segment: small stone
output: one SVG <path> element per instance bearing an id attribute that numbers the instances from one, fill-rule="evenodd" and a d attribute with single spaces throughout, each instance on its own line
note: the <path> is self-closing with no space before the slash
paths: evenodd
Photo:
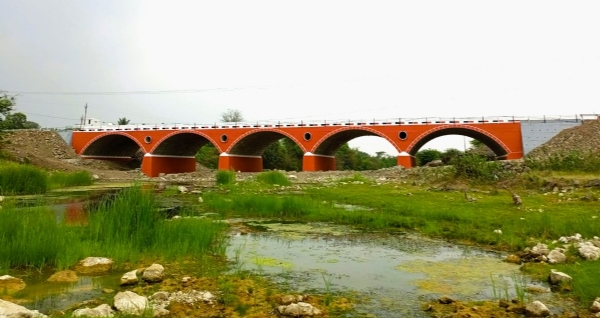
<path id="1" fill-rule="evenodd" d="M 89 257 L 79 262 L 75 267 L 75 271 L 80 274 L 94 274 L 103 273 L 112 270 L 113 261 L 111 259 L 100 257 Z"/>
<path id="2" fill-rule="evenodd" d="M 554 271 L 556 270 L 552 269 L 550 274 L 549 275 L 549 282 L 552 284 L 556 284 L 567 283 L 571 281 L 572 277 L 562 272 Z"/>
<path id="3" fill-rule="evenodd" d="M 112 317 L 114 316 L 114 312 L 110 306 L 106 304 L 102 304 L 94 308 L 88 308 L 78 309 L 74 311 L 73 312 L 73 317 Z"/>
<path id="4" fill-rule="evenodd" d="M 446 295 L 444 295 L 437 301 L 442 304 L 450 304 L 456 301 L 450 297 Z"/>
<path id="5" fill-rule="evenodd" d="M 534 301 L 526 306 L 525 309 L 525 313 L 527 317 L 546 317 L 550 315 L 550 311 L 549 310 L 544 304 L 539 301 Z"/>
<path id="6" fill-rule="evenodd" d="M 187 193 L 188 191 L 188 189 L 184 186 L 178 186 L 177 188 L 180 193 Z"/>
<path id="7" fill-rule="evenodd" d="M 198 203 L 203 203 L 204 202 L 202 197 L 198 197 Z"/>
<path id="8" fill-rule="evenodd" d="M 280 314 L 286 316 L 300 317 L 301 316 L 313 316 L 320 315 L 321 311 L 310 304 L 302 302 L 297 302 L 299 303 L 295 303 L 285 306 L 279 306 L 277 309 Z"/>
<path id="9" fill-rule="evenodd" d="M 600 297 L 598 298 L 597 298 L 593 301 L 592 305 L 589 310 L 593 313 L 600 313 Z"/>
<path id="10" fill-rule="evenodd" d="M 47 281 L 50 282 L 77 282 L 79 279 L 75 271 L 69 270 L 63 270 L 65 271 L 60 271 L 55 273 L 49 277 Z"/>
<path id="11" fill-rule="evenodd" d="M 120 286 L 133 285 L 137 283 L 138 283 L 139 280 L 137 276 L 137 270 L 133 270 L 133 271 L 128 272 L 123 275 L 120 280 Z"/>
<path id="12" fill-rule="evenodd" d="M 148 302 L 147 298 L 130 291 L 126 291 L 117 293 L 114 298 L 114 305 L 117 310 L 125 314 L 138 315 L 143 314 L 146 310 L 148 306 Z"/>
<path id="13" fill-rule="evenodd" d="M 158 264 L 152 264 L 152 265 L 144 270 L 142 277 L 143 280 L 149 282 L 159 282 L 163 280 L 164 278 L 164 268 L 162 265 Z"/>
<path id="14" fill-rule="evenodd" d="M 13 293 L 21 290 L 25 288 L 26 284 L 22 279 L 13 277 L 9 275 L 2 275 L 4 276 L 0 276 L 0 292 L 2 291 L 6 291 L 6 293 Z"/>
<path id="15" fill-rule="evenodd" d="M 504 260 L 505 262 L 517 264 L 521 264 L 521 259 L 518 255 L 514 254 L 509 254 Z"/>
<path id="16" fill-rule="evenodd" d="M 556 264 L 563 263 L 566 261 L 566 255 L 561 252 L 557 250 L 551 250 L 547 257 L 548 261 L 548 263 L 552 264 Z"/>

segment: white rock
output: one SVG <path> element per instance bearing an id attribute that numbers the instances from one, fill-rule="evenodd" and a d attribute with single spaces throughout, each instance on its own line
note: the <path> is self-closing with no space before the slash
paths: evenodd
<path id="1" fill-rule="evenodd" d="M 549 275 L 549 280 L 551 284 L 559 284 L 565 282 L 570 282 L 572 279 L 572 277 L 562 272 L 554 271 L 556 270 L 552 269 L 550 274 Z"/>
<path id="2" fill-rule="evenodd" d="M 149 282 L 159 282 L 163 280 L 164 278 L 164 268 L 162 265 L 158 264 L 152 264 L 152 265 L 144 270 L 142 277 L 143 280 Z"/>
<path id="3" fill-rule="evenodd" d="M 553 264 L 564 263 L 566 260 L 566 255 L 564 254 L 560 251 L 556 249 L 551 251 L 550 252 L 547 257 L 548 259 L 548 263 Z"/>
<path id="4" fill-rule="evenodd" d="M 89 317 L 113 317 L 114 315 L 114 311 L 110 306 L 106 304 L 102 304 L 94 308 L 84 308 L 73 311 L 73 317 L 82 317 L 80 316 Z"/>
<path id="5" fill-rule="evenodd" d="M 498 234 L 502 234 L 502 230 L 501 229 L 497 229 L 493 231 L 494 233 Z"/>
<path id="6" fill-rule="evenodd" d="M 544 304 L 539 301 L 534 301 L 526 306 L 525 311 L 526 316 L 529 317 L 546 317 L 550 315 L 550 311 L 549 310 Z"/>
<path id="7" fill-rule="evenodd" d="M 278 312 L 282 315 L 287 316 L 299 317 L 300 316 L 313 316 L 320 315 L 321 311 L 308 303 L 302 302 L 297 302 L 299 303 L 294 303 L 286 306 L 282 305 L 277 308 Z"/>
<path id="8" fill-rule="evenodd" d="M 92 179 L 95 180 L 99 180 L 100 178 L 97 174 L 93 174 L 95 175 L 92 175 Z"/>
<path id="9" fill-rule="evenodd" d="M 111 259 L 100 257 L 88 257 L 78 263 L 75 267 L 75 269 L 78 273 L 87 274 L 99 273 L 108 271 L 112 268 L 113 262 Z"/>
<path id="10" fill-rule="evenodd" d="M 598 260 L 600 257 L 600 248 L 596 246 L 591 242 L 583 242 L 578 244 L 578 250 L 581 256 L 588 260 Z"/>
<path id="11" fill-rule="evenodd" d="M 531 249 L 531 253 L 537 255 L 548 255 L 549 251 L 549 250 L 546 244 L 538 243 Z"/>
<path id="12" fill-rule="evenodd" d="M 593 313 L 599 313 L 600 311 L 600 297 L 598 298 L 597 298 L 593 301 L 592 305 L 589 310 Z"/>
<path id="13" fill-rule="evenodd" d="M 188 189 L 184 186 L 178 186 L 177 188 L 180 193 L 187 193 L 188 191 Z"/>
<path id="14" fill-rule="evenodd" d="M 118 311 L 126 314 L 139 315 L 143 314 L 146 310 L 148 306 L 148 302 L 147 298 L 130 291 L 126 291 L 117 293 L 114 298 L 114 305 Z"/>
<path id="15" fill-rule="evenodd" d="M 4 196 L 0 196 L 0 203 L 3 202 L 4 198 Z"/>
<path id="16" fill-rule="evenodd" d="M 198 201 L 199 203 L 203 203 L 204 202 L 202 197 L 198 197 Z"/>
<path id="17" fill-rule="evenodd" d="M 32 318 L 46 318 L 47 316 L 38 312 L 37 310 L 30 310 L 22 306 L 15 304 L 11 302 L 0 299 L 0 318 L 19 318 L 23 317 Z"/>
<path id="18" fill-rule="evenodd" d="M 126 273 L 122 276 L 120 280 L 120 284 L 121 286 L 128 285 L 132 285 L 136 284 L 139 280 L 137 276 L 137 270 L 133 270 L 131 271 Z"/>

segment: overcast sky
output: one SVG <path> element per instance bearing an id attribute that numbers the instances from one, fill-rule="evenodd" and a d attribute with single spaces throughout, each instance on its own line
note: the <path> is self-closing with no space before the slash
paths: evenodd
<path id="1" fill-rule="evenodd" d="M 0 0 L 0 89 L 17 96 L 17 110 L 46 127 L 64 127 L 78 123 L 87 102 L 88 116 L 112 123 L 125 116 L 133 123 L 211 123 L 220 120 L 220 114 L 228 109 L 240 110 L 247 121 L 353 120 L 390 118 L 573 115 L 600 112 L 600 1 L 305 1 L 104 1 Z M 370 152 L 380 150 L 393 151 L 384 139 L 373 137 L 354 144 Z"/>

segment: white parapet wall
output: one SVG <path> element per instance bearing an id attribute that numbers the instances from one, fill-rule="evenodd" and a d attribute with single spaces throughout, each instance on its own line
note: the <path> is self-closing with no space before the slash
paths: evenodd
<path id="1" fill-rule="evenodd" d="M 528 154 L 529 152 L 545 143 L 562 131 L 562 130 L 581 125 L 583 121 L 579 120 L 550 120 L 546 121 L 542 120 L 536 120 L 532 121 L 521 121 L 521 127 L 523 147 L 524 155 Z"/>

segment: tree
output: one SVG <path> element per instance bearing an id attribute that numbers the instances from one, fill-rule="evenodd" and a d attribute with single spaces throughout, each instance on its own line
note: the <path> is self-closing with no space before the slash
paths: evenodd
<path id="1" fill-rule="evenodd" d="M 130 121 L 130 120 L 125 117 L 121 118 L 119 118 L 118 121 L 118 125 L 128 125 Z"/>
<path id="2" fill-rule="evenodd" d="M 428 163 L 432 161 L 441 159 L 441 152 L 435 149 L 427 149 L 419 151 L 416 155 L 417 163 L 420 166 L 426 165 Z"/>
<path id="3" fill-rule="evenodd" d="M 242 111 L 229 109 L 227 111 L 221 114 L 221 120 L 224 122 L 240 122 L 244 120 L 243 116 L 241 112 Z"/>
<path id="4" fill-rule="evenodd" d="M 18 112 L 16 113 L 10 113 L 5 115 L 5 118 L 3 124 L 2 122 L 2 127 L 5 129 L 25 129 L 26 127 L 27 118 L 25 114 Z"/>
<path id="5" fill-rule="evenodd" d="M 15 98 L 14 96 L 10 96 L 4 93 L 5 94 L 0 95 L 0 126 L 1 126 L 4 120 L 11 112 L 15 103 Z"/>
<path id="6" fill-rule="evenodd" d="M 38 129 L 42 127 L 37 123 L 32 121 L 26 121 L 23 128 L 26 129 Z"/>

